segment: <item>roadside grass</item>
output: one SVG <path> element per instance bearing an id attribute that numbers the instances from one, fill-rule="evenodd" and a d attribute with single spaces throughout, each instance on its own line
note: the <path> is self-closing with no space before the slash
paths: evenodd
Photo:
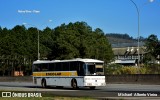
<path id="1" fill-rule="evenodd" d="M 28 97 L 30 98 L 25 97 L 21 98 L 23 97 L 14 97 L 10 98 L 6 97 L 7 98 L 0 97 L 0 100 L 97 100 L 89 97 L 42 97 L 34 98 Z"/>

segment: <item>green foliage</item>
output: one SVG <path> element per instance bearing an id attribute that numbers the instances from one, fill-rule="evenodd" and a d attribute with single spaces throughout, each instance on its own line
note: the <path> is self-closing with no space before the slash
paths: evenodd
<path id="1" fill-rule="evenodd" d="M 114 57 L 111 46 L 108 41 L 107 38 L 104 33 L 100 28 L 98 28 L 93 31 L 91 27 L 85 22 L 76 22 L 74 23 L 70 23 L 67 25 L 63 24 L 53 29 L 48 28 L 48 27 L 43 30 L 40 30 L 36 28 L 32 27 L 31 27 L 27 29 L 23 26 L 19 26 L 19 25 L 15 26 L 13 29 L 9 30 L 6 28 L 0 28 L 0 66 L 1 72 L 5 73 L 8 72 L 11 76 L 11 71 L 16 70 L 21 70 L 25 72 L 27 75 L 31 70 L 32 61 L 37 60 L 38 38 L 38 34 L 39 32 L 40 46 L 40 59 L 47 59 L 51 60 L 56 59 L 62 59 L 83 58 L 91 58 L 103 60 L 107 63 L 111 61 Z M 3 68 L 3 67 L 5 63 L 6 69 Z"/>
<path id="2" fill-rule="evenodd" d="M 130 37 L 128 34 L 124 34 L 114 33 L 109 33 L 111 34 L 106 34 L 106 36 L 111 37 L 119 38 L 128 40 L 128 39 L 132 40 L 133 38 L 134 37 Z"/>
<path id="3" fill-rule="evenodd" d="M 138 72 L 138 68 L 134 67 L 122 67 L 120 70 L 121 74 L 137 74 Z"/>
<path id="4" fill-rule="evenodd" d="M 123 43 L 134 43 L 138 41 L 132 37 L 131 37 L 127 34 L 113 33 L 109 33 L 111 34 L 106 34 L 106 36 L 110 42 L 110 43 L 115 44 L 120 43 L 118 44 Z M 142 39 L 141 38 L 141 40 L 142 40 Z M 144 40 L 144 39 L 143 38 L 143 40 Z"/>
<path id="5" fill-rule="evenodd" d="M 106 65 L 105 70 L 106 74 L 117 75 L 132 74 L 152 74 L 148 72 L 148 71 L 152 70 L 150 69 L 149 68 L 145 66 L 138 68 L 135 66 L 124 66 L 117 64 L 111 64 L 107 66 Z"/>
<path id="6" fill-rule="evenodd" d="M 54 41 L 52 47 L 51 45 L 52 50 L 51 54 L 49 54 L 48 58 L 51 59 L 62 59 L 79 58 L 94 58 L 104 60 L 107 62 L 108 62 L 113 58 L 113 54 L 111 46 L 108 41 L 102 30 L 98 28 L 94 30 L 93 32 L 91 27 L 86 24 L 88 23 L 82 22 L 78 22 L 74 23 L 70 23 L 67 25 L 63 24 L 60 26 L 55 28 L 54 31 Z"/>
<path id="7" fill-rule="evenodd" d="M 160 74 L 160 65 L 158 64 L 147 64 L 143 67 L 145 67 L 147 71 L 146 74 Z"/>
<path id="8" fill-rule="evenodd" d="M 124 74 L 122 75 L 127 74 L 160 74 L 160 65 L 158 64 L 146 64 L 142 66 L 139 67 L 141 68 L 139 68 L 135 66 L 124 66 L 116 64 L 112 64 L 105 66 L 105 72 L 106 74 L 115 75 L 120 75 Z"/>
<path id="9" fill-rule="evenodd" d="M 145 45 L 146 46 L 146 50 L 147 54 L 145 55 L 144 62 L 146 63 L 150 63 L 156 61 L 154 60 L 159 60 L 160 58 L 159 59 L 160 53 L 160 42 L 158 40 L 157 36 L 153 34 L 151 34 L 147 39 Z"/>
<path id="10" fill-rule="evenodd" d="M 138 70 L 140 74 L 147 74 L 148 72 L 147 68 L 146 67 L 142 67 Z"/>
<path id="11" fill-rule="evenodd" d="M 105 73 L 107 74 L 120 75 L 122 73 L 120 71 L 123 66 L 118 64 L 110 64 L 106 66 L 105 67 Z"/>

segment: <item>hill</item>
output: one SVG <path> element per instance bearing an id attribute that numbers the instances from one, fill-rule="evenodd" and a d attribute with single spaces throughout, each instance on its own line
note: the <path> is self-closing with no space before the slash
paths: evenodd
<path id="1" fill-rule="evenodd" d="M 113 33 L 107 33 L 106 36 L 111 44 L 124 43 L 133 43 L 137 41 L 137 40 L 127 34 Z"/>
<path id="2" fill-rule="evenodd" d="M 109 33 L 105 35 L 107 36 L 105 37 L 107 37 L 109 42 L 112 46 L 113 48 L 117 48 L 118 46 L 118 48 L 121 47 L 136 47 L 137 45 L 137 39 L 135 39 L 127 34 L 113 33 Z M 145 42 L 146 39 L 142 37 L 140 37 L 139 45 L 142 46 L 146 43 Z"/>

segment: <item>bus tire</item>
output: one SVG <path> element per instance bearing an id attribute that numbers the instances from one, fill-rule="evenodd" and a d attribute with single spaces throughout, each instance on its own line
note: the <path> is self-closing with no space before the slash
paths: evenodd
<path id="1" fill-rule="evenodd" d="M 91 90 L 94 90 L 95 88 L 95 86 L 90 87 Z"/>
<path id="2" fill-rule="evenodd" d="M 78 88 L 76 79 L 72 79 L 71 84 L 71 85 L 73 89 L 77 89 Z"/>
<path id="3" fill-rule="evenodd" d="M 47 86 L 46 80 L 44 79 L 43 78 L 41 82 L 42 88 L 46 88 Z"/>

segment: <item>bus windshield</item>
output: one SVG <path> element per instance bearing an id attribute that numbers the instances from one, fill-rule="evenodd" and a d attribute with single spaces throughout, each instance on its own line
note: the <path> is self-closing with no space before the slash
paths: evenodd
<path id="1" fill-rule="evenodd" d="M 88 65 L 88 73 L 92 75 L 94 75 L 96 71 L 95 69 L 95 65 Z"/>
<path id="2" fill-rule="evenodd" d="M 96 75 L 104 75 L 104 73 L 103 64 L 96 64 Z"/>
<path id="3" fill-rule="evenodd" d="M 85 69 L 86 71 L 86 75 L 104 75 L 103 64 L 99 64 L 90 63 L 86 64 L 87 68 Z"/>

